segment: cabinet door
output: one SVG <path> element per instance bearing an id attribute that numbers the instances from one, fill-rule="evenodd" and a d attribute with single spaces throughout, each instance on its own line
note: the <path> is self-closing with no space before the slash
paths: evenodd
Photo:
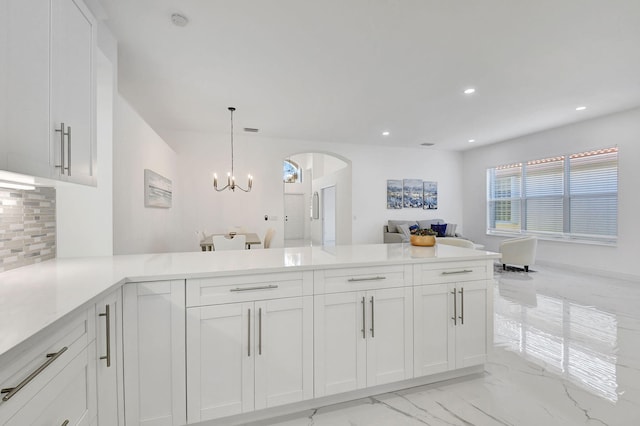
<path id="1" fill-rule="evenodd" d="M 8 421 L 5 425 L 60 425 L 65 424 L 77 426 L 87 426 L 95 423 L 95 362 L 95 346 L 91 344 L 86 347 L 63 369 L 19 411 Z"/>
<path id="2" fill-rule="evenodd" d="M 255 307 L 255 410 L 309 399 L 313 397 L 313 296 L 279 299 L 256 302 Z"/>
<path id="3" fill-rule="evenodd" d="M 121 302 L 121 291 L 118 290 L 97 303 L 95 308 L 96 314 L 97 381 L 98 405 L 98 424 L 103 426 L 124 424 L 124 408 L 122 384 L 123 373 L 121 352 L 122 348 L 121 341 L 121 335 L 118 330 L 121 330 L 122 307 Z"/>
<path id="4" fill-rule="evenodd" d="M 253 302 L 239 303 L 189 308 L 187 312 L 187 355 L 188 417 L 190 422 L 202 421 L 241 413 L 253 410 L 254 404 L 254 358 L 255 354 L 254 335 L 254 323 L 255 311 Z"/>
<path id="5" fill-rule="evenodd" d="M 368 291 L 366 295 L 367 340 L 367 386 L 372 386 L 413 378 L 413 335 L 412 312 L 412 287 L 407 287 L 396 288 Z"/>
<path id="6" fill-rule="evenodd" d="M 3 0 L 0 6 L 0 91 L 0 169 L 47 178 L 52 175 L 49 153 L 50 134 L 49 115 L 49 64 L 50 0 Z"/>
<path id="7" fill-rule="evenodd" d="M 458 319 L 456 327 L 455 345 L 456 347 L 456 368 L 460 368 L 482 364 L 486 361 L 487 347 L 487 312 L 486 308 L 487 304 L 487 285 L 486 281 L 472 281 L 457 284 L 457 299 Z"/>
<path id="8" fill-rule="evenodd" d="M 347 292 L 345 293 L 318 295 L 314 297 L 314 379 L 315 397 L 336 394 L 366 387 L 366 296 L 365 292 Z"/>
<path id="9" fill-rule="evenodd" d="M 414 345 L 414 376 L 418 377 L 447 371 L 455 368 L 455 333 L 454 324 L 452 319 L 455 296 L 450 292 L 454 289 L 447 284 L 435 284 L 414 287 Z"/>
<path id="10" fill-rule="evenodd" d="M 127 425 L 182 425 L 186 423 L 185 324 L 185 280 L 175 280 L 132 284 L 126 284 L 123 288 L 123 344 L 125 407 L 125 420 Z"/>
<path id="11" fill-rule="evenodd" d="M 61 165 L 63 156 L 66 170 L 57 178 L 85 184 L 95 184 L 94 174 L 95 142 L 95 75 L 94 58 L 95 30 L 94 19 L 81 0 L 52 0 L 51 59 L 51 140 L 52 160 L 55 165 Z M 72 135 L 63 137 L 62 133 L 58 131 L 63 122 L 65 132 L 70 126 Z M 64 144 L 64 155 L 62 155 L 62 144 Z M 57 167 L 57 173 L 61 173 L 61 169 Z"/>

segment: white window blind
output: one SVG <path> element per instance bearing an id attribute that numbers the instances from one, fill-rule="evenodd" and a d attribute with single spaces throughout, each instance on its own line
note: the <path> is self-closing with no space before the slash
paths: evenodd
<path id="1" fill-rule="evenodd" d="M 616 147 L 529 161 L 524 164 L 513 164 L 487 169 L 487 232 L 501 232 L 547 236 L 551 238 L 559 238 L 608 242 L 616 242 L 617 236 L 618 149 Z"/>
<path id="2" fill-rule="evenodd" d="M 565 156 L 561 156 L 527 162 L 525 172 L 525 202 L 526 220 L 524 229 L 528 231 L 547 233 L 563 233 L 564 177 Z"/>
<path id="3" fill-rule="evenodd" d="M 618 152 L 617 148 L 611 148 L 571 155 L 569 168 L 570 184 L 569 190 L 570 206 L 570 233 L 591 239 L 615 239 L 617 232 Z"/>

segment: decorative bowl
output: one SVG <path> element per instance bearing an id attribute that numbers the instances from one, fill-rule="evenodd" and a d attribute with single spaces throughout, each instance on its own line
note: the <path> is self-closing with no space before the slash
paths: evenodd
<path id="1" fill-rule="evenodd" d="M 431 235 L 412 235 L 410 238 L 410 243 L 415 246 L 423 246 L 430 247 L 435 245 L 436 244 L 436 240 L 435 236 Z"/>

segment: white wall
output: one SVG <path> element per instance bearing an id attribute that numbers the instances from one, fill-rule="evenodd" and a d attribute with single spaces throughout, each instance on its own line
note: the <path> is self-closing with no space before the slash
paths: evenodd
<path id="1" fill-rule="evenodd" d="M 640 210 L 640 199 L 637 195 L 637 186 L 640 181 L 640 109 L 633 110 L 554 129 L 465 152 L 463 156 L 464 168 L 464 214 L 465 234 L 476 242 L 484 244 L 491 250 L 497 250 L 499 243 L 503 238 L 486 235 L 486 169 L 492 166 L 541 158 L 548 156 L 578 152 L 590 149 L 617 145 L 619 149 L 619 189 L 618 246 L 614 247 L 550 241 L 538 241 L 537 261 L 544 263 L 565 265 L 593 271 L 605 271 L 623 275 L 639 276 L 636 265 L 637 255 L 640 251 L 640 222 L 637 218 Z"/>
<path id="2" fill-rule="evenodd" d="M 462 226 L 461 154 L 422 148 L 400 148 L 290 140 L 278 140 L 240 133 L 235 134 L 235 172 L 239 182 L 244 184 L 243 176 L 250 172 L 254 177 L 254 190 L 250 193 L 234 192 L 216 193 L 212 186 L 212 172 L 225 176 L 230 167 L 229 134 L 214 135 L 192 132 L 167 133 L 166 141 L 176 147 L 178 155 L 180 185 L 177 190 L 185 207 L 182 219 L 182 234 L 175 240 L 174 251 L 197 250 L 194 235 L 196 231 L 225 232 L 230 225 L 241 224 L 263 236 L 268 227 L 276 228 L 275 247 L 283 245 L 283 202 L 282 160 L 290 155 L 308 152 L 333 153 L 352 161 L 352 243 L 382 243 L 382 227 L 388 219 L 425 219 L 439 217 Z M 418 178 L 439 181 L 439 209 L 435 211 L 412 209 L 386 210 L 386 179 Z M 264 221 L 264 214 L 278 217 L 277 221 Z"/>
<path id="3" fill-rule="evenodd" d="M 113 210 L 114 235 L 113 240 L 114 254 L 154 253 L 179 251 L 179 245 L 175 244 L 175 239 L 183 234 L 180 220 L 184 199 L 176 189 L 179 185 L 179 178 L 176 154 L 139 115 L 124 98 L 119 95 L 115 98 L 114 113 L 114 138 L 113 143 L 114 161 L 113 189 L 114 193 Z M 172 207 L 168 209 L 156 208 L 148 208 L 144 206 L 144 169 L 149 169 L 171 180 L 173 185 L 173 194 Z"/>

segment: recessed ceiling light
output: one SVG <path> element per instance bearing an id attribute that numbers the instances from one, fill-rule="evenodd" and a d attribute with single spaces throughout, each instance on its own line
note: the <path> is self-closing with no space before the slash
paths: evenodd
<path id="1" fill-rule="evenodd" d="M 468 141 L 469 143 L 473 143 L 477 141 L 474 139 L 469 139 Z"/>
<path id="2" fill-rule="evenodd" d="M 472 94 L 475 93 L 476 89 L 474 88 L 469 88 L 465 90 L 464 89 L 464 93 L 470 95 L 468 94 Z"/>
<path id="3" fill-rule="evenodd" d="M 581 111 L 586 110 L 586 106 L 578 106 L 580 107 L 576 107 L 576 111 Z"/>
<path id="4" fill-rule="evenodd" d="M 384 136 L 389 136 L 390 134 L 390 132 L 388 131 L 383 131 L 382 134 Z"/>

